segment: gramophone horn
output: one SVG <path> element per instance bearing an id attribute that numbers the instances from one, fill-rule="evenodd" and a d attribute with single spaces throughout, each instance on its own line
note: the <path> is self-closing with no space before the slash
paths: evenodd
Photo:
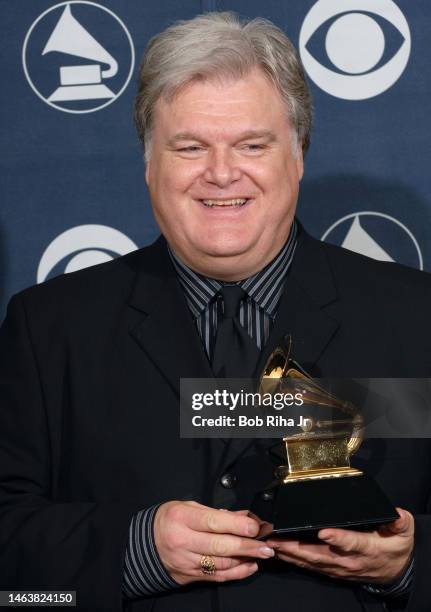
<path id="1" fill-rule="evenodd" d="M 114 77 L 118 70 L 118 65 L 116 61 L 80 23 L 72 16 L 70 5 L 66 5 L 64 10 L 45 46 L 41 55 L 54 51 L 62 52 L 67 54 L 97 61 L 103 63 L 108 64 L 109 68 L 101 73 L 103 78 Z"/>

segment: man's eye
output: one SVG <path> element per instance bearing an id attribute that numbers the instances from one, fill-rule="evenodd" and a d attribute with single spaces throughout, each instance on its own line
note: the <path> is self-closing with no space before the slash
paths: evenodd
<path id="1" fill-rule="evenodd" d="M 247 144 L 246 143 L 245 148 L 251 151 L 257 151 L 265 149 L 263 144 L 257 144 L 253 143 L 251 144 Z"/>
<path id="2" fill-rule="evenodd" d="M 178 151 L 183 152 L 196 152 L 201 150 L 202 148 L 203 147 L 195 146 L 187 146 L 189 147 L 185 147 L 178 149 Z"/>

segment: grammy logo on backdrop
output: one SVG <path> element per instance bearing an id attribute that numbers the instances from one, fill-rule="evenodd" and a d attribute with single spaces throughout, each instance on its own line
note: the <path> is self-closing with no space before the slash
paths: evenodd
<path id="1" fill-rule="evenodd" d="M 23 70 L 28 83 L 35 94 L 52 108 L 69 113 L 86 113 L 98 111 L 115 102 L 128 86 L 134 70 L 135 54 L 133 41 L 127 26 L 118 15 L 108 8 L 91 0 L 72 0 L 59 2 L 38 15 L 29 28 L 24 39 L 22 53 Z"/>
<path id="2" fill-rule="evenodd" d="M 52 102 L 76 100 L 101 99 L 108 99 L 116 96 L 102 81 L 116 75 L 118 71 L 118 63 L 103 47 L 75 18 L 72 14 L 70 5 L 66 5 L 63 12 L 43 50 L 42 55 L 55 51 L 78 57 L 92 60 L 98 63 L 60 67 L 60 86 L 47 99 Z M 101 63 L 108 64 L 108 68 L 104 70 L 101 69 Z"/>

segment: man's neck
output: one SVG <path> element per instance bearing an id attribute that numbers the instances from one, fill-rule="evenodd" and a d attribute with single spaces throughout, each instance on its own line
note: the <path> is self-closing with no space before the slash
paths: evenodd
<path id="1" fill-rule="evenodd" d="M 272 263 L 289 242 L 296 240 L 297 232 L 297 224 L 294 219 L 287 238 L 282 244 L 269 253 L 267 257 L 260 260 L 258 264 L 251 265 L 247 265 L 247 261 L 243 262 L 239 262 L 237 257 L 201 257 L 197 264 L 195 259 L 192 261 L 188 258 L 180 254 L 169 245 L 171 251 L 183 265 L 199 275 L 206 278 L 215 280 L 221 283 L 234 283 L 243 281 L 252 277 L 259 273 L 272 264 Z M 217 259 L 217 265 L 214 264 Z"/>

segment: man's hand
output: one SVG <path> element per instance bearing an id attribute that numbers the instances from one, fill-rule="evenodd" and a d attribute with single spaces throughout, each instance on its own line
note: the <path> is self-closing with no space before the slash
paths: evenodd
<path id="1" fill-rule="evenodd" d="M 274 551 L 267 544 L 254 539 L 259 531 L 259 521 L 248 516 L 246 511 L 234 512 L 213 509 L 191 501 L 186 502 L 172 501 L 161 505 L 156 513 L 154 524 L 155 545 L 165 568 L 174 580 L 183 585 L 191 582 L 204 580 L 216 582 L 243 579 L 253 574 L 257 569 L 256 559 L 266 559 L 274 556 Z M 200 565 L 201 559 L 206 554 L 213 558 L 216 570 L 213 575 L 203 574 Z"/>
<path id="2" fill-rule="evenodd" d="M 410 513 L 397 507 L 400 518 L 395 521 L 372 532 L 360 532 L 349 530 L 328 528 L 320 530 L 318 535 L 322 543 L 312 544 L 291 540 L 268 540 L 267 544 L 276 550 L 276 556 L 280 559 L 294 564 L 302 568 L 323 573 L 331 577 L 367 583 L 375 583 L 384 584 L 392 582 L 401 576 L 407 567 L 413 550 L 414 538 L 414 518 Z"/>

